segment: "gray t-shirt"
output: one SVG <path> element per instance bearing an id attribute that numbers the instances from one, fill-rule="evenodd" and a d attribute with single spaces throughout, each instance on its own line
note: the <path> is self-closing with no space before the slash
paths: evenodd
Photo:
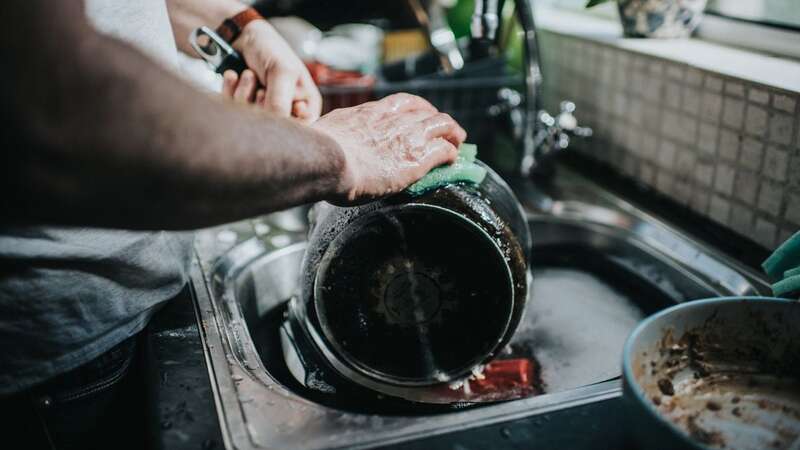
<path id="1" fill-rule="evenodd" d="M 24 228 L 0 228 L 0 395 L 17 392 L 89 361 L 143 328 L 159 304 L 175 296 L 186 283 L 192 235 L 161 232 L 150 233 L 80 228 L 28 227 Z M 167 67 L 177 67 L 177 54 L 164 0 L 86 0 L 87 15 L 98 30 L 129 41 Z"/>

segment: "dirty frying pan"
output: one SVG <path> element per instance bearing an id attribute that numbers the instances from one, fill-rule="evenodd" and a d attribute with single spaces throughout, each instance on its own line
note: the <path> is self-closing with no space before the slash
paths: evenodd
<path id="1" fill-rule="evenodd" d="M 624 349 L 623 376 L 625 395 L 630 412 L 628 416 L 641 448 L 657 448 L 800 449 L 800 302 L 785 299 L 754 297 L 728 297 L 688 302 L 662 311 L 643 321 L 630 336 Z"/>

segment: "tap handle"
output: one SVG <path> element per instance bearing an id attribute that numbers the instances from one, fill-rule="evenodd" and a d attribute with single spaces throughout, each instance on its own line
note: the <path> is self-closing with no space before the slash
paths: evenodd
<path id="1" fill-rule="evenodd" d="M 521 169 L 524 176 L 536 172 L 553 172 L 546 169 L 552 165 L 546 164 L 553 155 L 568 148 L 570 141 L 573 136 L 587 137 L 592 135 L 592 128 L 579 126 L 577 119 L 574 114 L 576 108 L 574 102 L 564 101 L 560 105 L 560 112 L 554 116 L 545 111 L 539 111 L 537 115 L 538 123 L 538 129 L 529 148 L 523 156 Z"/>
<path id="2" fill-rule="evenodd" d="M 562 101 L 560 104 L 560 114 L 555 118 L 556 125 L 560 132 L 583 137 L 587 137 L 592 135 L 593 131 L 591 128 L 579 126 L 578 121 L 574 114 L 576 107 L 574 103 L 570 101 Z"/>

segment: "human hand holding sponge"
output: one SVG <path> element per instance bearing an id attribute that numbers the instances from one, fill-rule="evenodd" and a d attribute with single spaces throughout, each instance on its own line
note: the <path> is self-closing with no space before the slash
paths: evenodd
<path id="1" fill-rule="evenodd" d="M 463 143 L 459 148 L 459 152 L 456 161 L 452 164 L 439 166 L 433 169 L 419 180 L 405 190 L 412 195 L 419 195 L 428 191 L 448 184 L 457 182 L 466 183 L 477 185 L 481 183 L 487 174 L 486 169 L 475 163 L 477 152 L 477 146 L 473 144 Z"/>

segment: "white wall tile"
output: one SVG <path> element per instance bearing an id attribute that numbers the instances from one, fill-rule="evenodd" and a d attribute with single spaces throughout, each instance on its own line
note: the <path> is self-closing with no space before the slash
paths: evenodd
<path id="1" fill-rule="evenodd" d="M 769 93 L 765 90 L 751 87 L 749 91 L 748 99 L 754 103 L 766 105 L 769 103 Z"/>
<path id="2" fill-rule="evenodd" d="M 755 240 L 762 245 L 768 248 L 774 248 L 776 241 L 776 236 L 777 226 L 772 222 L 766 219 L 760 217 L 756 219 L 755 231 Z"/>
<path id="3" fill-rule="evenodd" d="M 661 192 L 665 194 L 669 194 L 672 190 L 673 185 L 675 181 L 671 174 L 666 171 L 659 171 L 657 175 L 656 184 L 657 189 Z"/>
<path id="4" fill-rule="evenodd" d="M 695 180 L 699 186 L 706 188 L 710 188 L 713 182 L 714 168 L 710 163 L 699 163 L 695 165 L 694 176 Z"/>
<path id="5" fill-rule="evenodd" d="M 731 207 L 731 203 L 724 198 L 718 195 L 714 195 L 711 199 L 709 207 L 709 214 L 711 218 L 720 223 L 726 225 L 728 224 Z"/>
<path id="6" fill-rule="evenodd" d="M 720 130 L 719 141 L 718 154 L 721 159 L 726 161 L 735 162 L 737 161 L 739 154 L 740 139 L 741 139 L 739 134 L 724 128 Z"/>
<path id="7" fill-rule="evenodd" d="M 671 82 L 665 83 L 664 94 L 664 100 L 663 104 L 669 107 L 676 109 L 680 109 L 682 88 L 678 83 Z"/>
<path id="8" fill-rule="evenodd" d="M 797 226 L 800 227 L 800 194 L 796 193 L 790 193 L 787 197 L 786 214 L 785 218 L 792 222 Z"/>
<path id="9" fill-rule="evenodd" d="M 740 97 L 744 97 L 745 91 L 744 86 L 741 82 L 725 81 L 725 93 L 732 96 Z"/>
<path id="10" fill-rule="evenodd" d="M 744 114 L 745 103 L 741 100 L 730 97 L 725 97 L 722 108 L 722 123 L 735 129 L 739 129 L 742 125 Z"/>
<path id="11" fill-rule="evenodd" d="M 793 127 L 794 119 L 791 115 L 778 113 L 772 115 L 769 120 L 769 140 L 772 142 L 785 145 L 791 145 L 794 131 Z"/>
<path id="12" fill-rule="evenodd" d="M 682 142 L 689 145 L 693 145 L 695 142 L 698 126 L 697 120 L 689 116 L 682 114 L 678 115 L 679 129 L 677 138 Z"/>
<path id="13" fill-rule="evenodd" d="M 765 136 L 767 129 L 767 121 L 768 117 L 767 112 L 764 108 L 752 104 L 748 105 L 745 120 L 745 130 L 749 133 L 758 137 L 762 137 Z"/>
<path id="14" fill-rule="evenodd" d="M 684 75 L 685 67 L 681 65 L 673 64 L 667 64 L 665 71 L 665 75 L 669 78 L 677 81 L 681 81 L 684 79 Z"/>
<path id="15" fill-rule="evenodd" d="M 702 85 L 703 76 L 703 72 L 698 69 L 692 67 L 688 67 L 686 71 L 684 80 L 687 84 L 692 86 L 699 87 Z"/>
<path id="16" fill-rule="evenodd" d="M 672 195 L 674 199 L 683 204 L 688 206 L 690 200 L 692 195 L 692 186 L 687 182 L 677 179 L 673 184 L 673 188 Z"/>
<path id="17" fill-rule="evenodd" d="M 753 208 L 756 203 L 756 198 L 760 181 L 760 177 L 756 174 L 752 172 L 744 170 L 737 170 L 736 181 L 734 188 L 734 197 Z"/>
<path id="18" fill-rule="evenodd" d="M 694 173 L 694 168 L 697 161 L 697 157 L 696 153 L 689 149 L 679 148 L 677 152 L 675 167 L 676 176 L 679 178 L 687 178 Z"/>
<path id="19" fill-rule="evenodd" d="M 640 167 L 640 177 L 641 181 L 650 186 L 654 186 L 656 181 L 656 172 L 654 168 L 655 167 L 648 163 L 642 163 Z"/>
<path id="20" fill-rule="evenodd" d="M 630 122 L 635 125 L 639 126 L 643 125 L 645 120 L 643 111 L 644 107 L 644 103 L 640 98 L 636 97 L 631 97 L 628 106 L 628 110 Z"/>
<path id="21" fill-rule="evenodd" d="M 796 105 L 796 97 L 791 96 L 782 94 L 777 94 L 773 96 L 773 106 L 777 109 L 787 112 L 791 114 L 795 113 Z"/>
<path id="22" fill-rule="evenodd" d="M 754 229 L 754 216 L 752 208 L 733 203 L 731 210 L 730 225 L 736 232 L 746 236 L 752 236 Z"/>
<path id="23" fill-rule="evenodd" d="M 645 79 L 645 89 L 643 93 L 643 97 L 648 100 L 655 102 L 660 102 L 663 98 L 663 83 L 661 79 L 656 77 L 651 76 Z"/>
<path id="24" fill-rule="evenodd" d="M 721 113 L 723 106 L 722 96 L 718 94 L 709 92 L 703 92 L 702 96 L 700 113 L 700 117 L 708 122 L 715 123 L 719 122 Z M 736 125 L 737 128 L 740 125 Z"/>
<path id="25" fill-rule="evenodd" d="M 708 191 L 701 189 L 695 189 L 689 203 L 689 207 L 696 212 L 704 215 L 708 214 L 711 195 Z"/>
<path id="26" fill-rule="evenodd" d="M 666 169 L 671 170 L 675 167 L 675 162 L 677 149 L 676 145 L 672 142 L 668 140 L 661 140 L 659 149 L 658 154 L 658 162 L 659 166 Z"/>
<path id="27" fill-rule="evenodd" d="M 783 197 L 783 190 L 781 185 L 766 180 L 761 183 L 757 208 L 775 217 L 779 216 Z"/>
<path id="28" fill-rule="evenodd" d="M 768 147 L 765 154 L 763 172 L 766 177 L 776 181 L 782 182 L 787 180 L 787 173 L 789 161 L 789 156 L 788 151 L 777 147 Z"/>
<path id="29" fill-rule="evenodd" d="M 760 170 L 764 151 L 764 144 L 757 140 L 752 138 L 746 138 L 741 142 L 740 162 L 743 167 L 756 171 Z"/>
<path id="30" fill-rule="evenodd" d="M 734 167 L 730 165 L 722 163 L 718 163 L 716 166 L 714 178 L 714 187 L 716 191 L 729 197 L 733 194 L 736 171 Z"/>
<path id="31" fill-rule="evenodd" d="M 704 88 L 707 90 L 713 92 L 721 92 L 723 87 L 723 80 L 716 76 L 708 74 L 705 75 Z"/>
<path id="32" fill-rule="evenodd" d="M 682 93 L 682 111 L 692 115 L 698 115 L 700 112 L 700 104 L 701 98 L 700 91 L 691 87 L 685 86 Z"/>
<path id="33" fill-rule="evenodd" d="M 716 156 L 718 128 L 717 126 L 705 123 L 701 123 L 699 128 L 698 143 L 698 148 L 705 157 L 712 158 Z"/>

